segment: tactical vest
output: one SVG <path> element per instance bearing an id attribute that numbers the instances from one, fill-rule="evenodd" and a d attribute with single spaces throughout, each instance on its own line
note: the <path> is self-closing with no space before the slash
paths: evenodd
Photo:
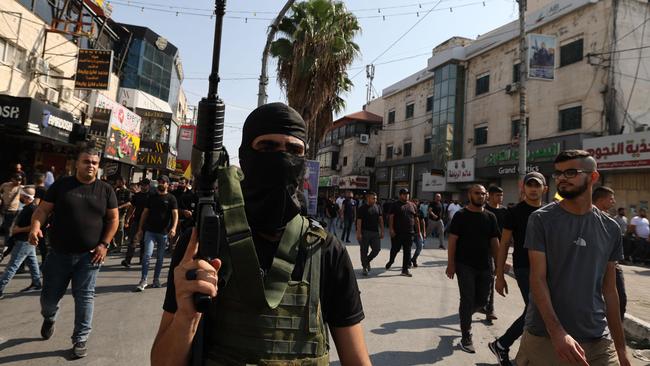
<path id="1" fill-rule="evenodd" d="M 318 366 L 329 365 L 329 337 L 322 315 L 320 300 L 321 252 L 327 234 L 323 228 L 298 215 L 288 223 L 268 274 L 263 275 L 250 236 L 241 235 L 245 228 L 241 221 L 243 204 L 230 200 L 221 202 L 224 212 L 228 243 L 221 251 L 222 267 L 219 274 L 227 283 L 219 288 L 219 294 L 206 315 L 205 366 L 265 365 Z M 292 281 L 291 277 L 299 248 L 305 250 L 307 254 L 301 281 Z M 222 197 L 241 197 L 241 192 L 225 192 L 229 187 L 222 186 Z M 231 170 L 226 178 L 233 179 Z"/>

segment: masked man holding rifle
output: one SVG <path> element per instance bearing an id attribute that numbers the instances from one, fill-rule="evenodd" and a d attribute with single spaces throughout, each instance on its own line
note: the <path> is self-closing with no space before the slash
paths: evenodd
<path id="1" fill-rule="evenodd" d="M 239 157 L 244 177 L 241 187 L 245 204 L 245 217 L 251 233 L 251 251 L 244 251 L 228 239 L 221 241 L 219 258 L 209 262 L 195 259 L 198 249 L 197 232 L 182 237 L 176 249 L 172 263 L 160 327 L 152 349 L 151 360 L 154 365 L 183 365 L 189 363 L 192 341 L 203 315 L 204 327 L 202 361 L 207 365 L 269 365 L 274 364 L 329 365 L 329 330 L 332 334 L 342 365 L 370 365 L 361 325 L 364 315 L 354 271 L 345 247 L 315 222 L 301 216 L 297 195 L 305 164 L 306 123 L 295 110 L 281 103 L 262 105 L 249 115 L 244 125 Z M 204 314 L 197 312 L 193 300 L 193 293 L 207 294 L 213 298 L 209 311 Z M 186 272 L 196 269 L 196 280 L 186 280 Z"/>

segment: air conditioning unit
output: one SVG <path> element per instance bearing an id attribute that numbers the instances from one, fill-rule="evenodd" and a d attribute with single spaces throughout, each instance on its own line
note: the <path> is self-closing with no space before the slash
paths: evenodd
<path id="1" fill-rule="evenodd" d="M 401 155 L 402 151 L 403 150 L 399 147 L 396 147 L 393 152 L 394 155 Z"/>
<path id="2" fill-rule="evenodd" d="M 511 95 L 517 92 L 519 88 L 519 83 L 514 83 L 506 85 L 505 90 L 506 94 L 510 94 Z"/>
<path id="3" fill-rule="evenodd" d="M 30 58 L 29 63 L 29 67 L 31 71 L 40 75 L 49 75 L 49 62 L 42 58 L 35 56 L 34 56 Z"/>
<path id="4" fill-rule="evenodd" d="M 74 93 L 74 89 L 62 86 L 60 87 L 59 88 L 59 92 L 61 100 L 62 101 L 70 101 L 72 98 Z"/>
<path id="5" fill-rule="evenodd" d="M 360 134 L 359 138 L 359 142 L 362 144 L 368 144 L 369 142 L 369 135 L 367 134 Z"/>
<path id="6" fill-rule="evenodd" d="M 52 88 L 48 88 L 46 89 L 45 98 L 46 100 L 51 103 L 59 103 L 59 97 L 60 95 L 58 90 Z"/>

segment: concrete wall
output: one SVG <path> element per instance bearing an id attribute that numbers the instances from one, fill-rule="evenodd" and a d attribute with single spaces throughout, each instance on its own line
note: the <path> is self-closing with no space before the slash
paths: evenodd
<path id="1" fill-rule="evenodd" d="M 604 104 L 604 90 L 607 83 L 607 72 L 604 67 L 589 64 L 589 59 L 586 55 L 591 52 L 600 52 L 610 44 L 611 8 L 611 1 L 602 1 L 587 6 L 532 31 L 536 33 L 556 36 L 557 40 L 555 77 L 555 81 L 529 80 L 528 87 L 529 140 L 581 132 L 602 132 L 605 127 Z M 469 157 L 474 156 L 476 151 L 473 139 L 475 127 L 488 126 L 488 138 L 486 146 L 504 144 L 512 142 L 511 129 L 511 121 L 519 118 L 519 93 L 506 94 L 505 87 L 513 82 L 513 65 L 518 62 L 518 41 L 514 39 L 502 45 L 468 60 L 466 98 L 464 156 Z M 559 132 L 559 110 L 575 105 L 582 105 L 582 129 Z M 559 67 L 560 46 L 581 38 L 584 40 L 583 60 L 563 67 Z M 475 89 L 477 76 L 490 72 L 490 91 L 477 97 Z"/>
<path id="2" fill-rule="evenodd" d="M 403 146 L 404 142 L 412 142 L 412 147 L 411 156 L 414 157 L 424 155 L 424 141 L 426 137 L 430 137 L 432 132 L 431 119 L 431 111 L 426 112 L 426 99 L 433 94 L 433 78 L 428 78 L 410 87 L 399 91 L 384 98 L 383 129 L 380 133 L 381 135 L 381 149 L 379 161 L 386 161 L 386 145 L 393 145 L 394 149 L 398 147 L 403 150 Z M 405 119 L 406 105 L 411 102 L 415 102 L 414 113 L 414 118 Z M 388 124 L 388 115 L 391 110 L 395 110 L 395 124 Z M 403 152 L 402 155 L 394 155 L 391 161 L 403 158 Z"/>

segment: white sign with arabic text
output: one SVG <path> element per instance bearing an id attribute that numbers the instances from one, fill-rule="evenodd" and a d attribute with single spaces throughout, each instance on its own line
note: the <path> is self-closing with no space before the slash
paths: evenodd
<path id="1" fill-rule="evenodd" d="M 598 164 L 598 170 L 636 169 L 650 166 L 650 131 L 636 133 L 619 135 L 613 135 L 590 139 L 583 140 L 583 148 L 593 155 Z"/>

